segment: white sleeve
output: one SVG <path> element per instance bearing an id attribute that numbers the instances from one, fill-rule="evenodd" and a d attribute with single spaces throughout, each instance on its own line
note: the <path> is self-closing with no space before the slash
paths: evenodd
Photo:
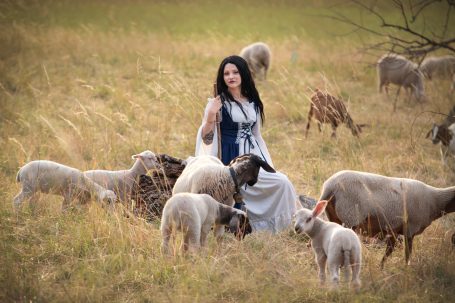
<path id="1" fill-rule="evenodd" d="M 257 115 L 257 122 L 252 129 L 253 136 L 254 136 L 261 151 L 261 152 L 265 158 L 266 162 L 273 167 L 274 166 L 270 155 L 266 145 L 262 137 L 261 132 L 262 121 L 259 112 Z"/>
<path id="2" fill-rule="evenodd" d="M 209 105 L 213 98 L 208 98 L 208 102 L 204 112 L 204 117 L 202 122 L 198 130 L 197 134 L 195 150 L 195 156 L 204 155 L 211 155 L 217 157 L 218 149 L 218 140 L 217 129 L 215 126 L 214 131 L 214 136 L 213 140 L 211 144 L 205 144 L 202 139 L 202 128 L 204 124 L 207 120 Z"/>

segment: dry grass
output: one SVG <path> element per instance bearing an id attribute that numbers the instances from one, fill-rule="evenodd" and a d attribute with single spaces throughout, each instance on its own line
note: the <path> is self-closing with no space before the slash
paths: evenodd
<path id="1" fill-rule="evenodd" d="M 17 216 L 12 212 L 11 202 L 19 187 L 14 180 L 18 168 L 32 159 L 49 159 L 82 169 L 103 168 L 114 170 L 131 166 L 130 155 L 146 149 L 183 158 L 193 153 L 196 131 L 220 60 L 254 40 L 265 40 L 273 51 L 273 61 L 268 81 L 257 84 L 265 103 L 266 123 L 263 133 L 277 168 L 288 175 L 298 192 L 317 197 L 324 180 L 340 169 L 354 169 L 394 176 L 415 178 L 438 187 L 454 185 L 454 173 L 441 166 L 438 148 L 424 137 L 432 122 L 443 118 L 430 112 L 447 112 L 454 103 L 447 81 L 426 83 L 430 102 L 420 104 L 400 98 L 396 112 L 392 114 L 392 101 L 377 93 L 375 71 L 363 62 L 374 63 L 375 59 L 357 53 L 358 41 L 354 36 L 330 36 L 337 24 L 299 16 L 298 12 L 315 13 L 324 9 L 319 2 L 302 4 L 286 1 L 268 6 L 246 2 L 232 6 L 239 23 L 203 20 L 215 5 L 200 0 L 202 13 L 186 22 L 181 15 L 182 6 L 173 2 L 148 4 L 138 1 L 113 6 L 93 0 L 87 8 L 70 2 L 38 4 L 25 2 L 3 4 L 0 26 L 0 224 L 0 301 L 73 301 L 270 302 L 330 301 L 383 302 L 445 302 L 454 297 L 455 269 L 454 254 L 444 239 L 444 233 L 454 226 L 453 215 L 434 223 L 416 239 L 412 266 L 404 266 L 403 253 L 399 248 L 387 262 L 384 272 L 378 269 L 384 246 L 364 245 L 363 287 L 358 295 L 344 288 L 335 293 L 319 286 L 313 254 L 306 246 L 306 241 L 289 231 L 276 236 L 253 234 L 240 243 L 227 236 L 221 248 L 211 242 L 207 252 L 199 256 L 165 258 L 159 252 L 160 238 L 157 224 L 147 224 L 140 219 L 108 214 L 95 204 L 61 214 L 59 197 L 43 196 L 34 215 L 27 207 Z M 357 140 L 344 125 L 338 129 L 338 140 L 331 140 L 329 126 L 320 135 L 314 123 L 307 138 L 303 138 L 310 93 L 317 86 L 345 98 L 355 122 L 371 124 Z M 272 24 L 268 27 L 267 18 L 254 15 L 254 7 L 267 16 L 275 12 L 282 29 Z M 106 10 L 110 18 L 96 17 Z M 182 19 L 183 26 L 169 21 Z M 229 4 L 221 3 L 221 9 L 229 9 Z M 195 4 L 185 8 L 196 12 Z M 258 21 L 247 25 L 255 16 Z"/>

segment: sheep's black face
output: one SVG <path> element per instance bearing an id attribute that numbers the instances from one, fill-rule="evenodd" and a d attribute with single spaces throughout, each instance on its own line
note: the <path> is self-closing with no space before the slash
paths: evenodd
<path id="1" fill-rule="evenodd" d="M 251 187 L 257 183 L 259 171 L 261 167 L 268 172 L 274 173 L 276 172 L 267 162 L 263 160 L 258 156 L 254 154 L 246 154 L 235 158 L 230 162 L 229 166 L 234 168 L 237 175 L 241 176 L 241 180 L 239 181 L 239 185 L 246 183 Z"/>

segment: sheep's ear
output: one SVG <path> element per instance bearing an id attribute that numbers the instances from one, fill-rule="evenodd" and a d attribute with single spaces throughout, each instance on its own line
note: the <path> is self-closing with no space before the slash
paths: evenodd
<path id="1" fill-rule="evenodd" d="M 231 219 L 229 223 L 229 229 L 231 233 L 236 233 L 238 231 L 240 222 L 237 214 L 234 214 Z"/>
<path id="2" fill-rule="evenodd" d="M 276 172 L 274 168 L 270 166 L 267 162 L 263 160 L 258 157 L 258 159 L 257 160 L 260 166 L 261 167 L 266 171 L 271 173 L 275 173 Z"/>
<path id="3" fill-rule="evenodd" d="M 313 208 L 313 213 L 312 215 L 314 218 L 320 215 L 325 209 L 328 203 L 328 201 L 326 200 L 320 200 L 322 201 L 318 201 L 314 209 Z"/>
<path id="4" fill-rule="evenodd" d="M 141 158 L 143 157 L 139 154 L 136 154 L 131 156 L 133 160 L 134 159 Z"/>

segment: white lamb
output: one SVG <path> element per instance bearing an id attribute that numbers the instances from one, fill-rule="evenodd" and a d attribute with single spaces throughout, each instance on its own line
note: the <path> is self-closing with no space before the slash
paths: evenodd
<path id="1" fill-rule="evenodd" d="M 271 54 L 270 49 L 266 43 L 260 42 L 256 42 L 245 47 L 241 50 L 240 55 L 247 62 L 250 69 L 254 78 L 258 76 L 265 80 L 267 75 L 267 73 L 271 63 Z"/>
<path id="2" fill-rule="evenodd" d="M 19 209 L 24 200 L 29 199 L 31 207 L 36 200 L 38 192 L 58 194 L 64 197 L 62 207 L 63 211 L 67 208 L 72 200 L 76 199 L 83 203 L 91 199 L 95 199 L 99 202 L 103 201 L 107 202 L 111 205 L 115 202 L 116 196 L 114 192 L 104 188 L 87 178 L 80 170 L 51 161 L 43 160 L 29 162 L 20 169 L 17 174 L 16 180 L 22 183 L 22 190 L 15 196 L 13 204 L 15 209 Z"/>
<path id="3" fill-rule="evenodd" d="M 387 257 L 393 252 L 398 234 L 405 237 L 405 255 L 406 263 L 409 263 L 414 237 L 420 234 L 435 220 L 448 213 L 455 212 L 455 186 L 444 188 L 437 188 L 413 179 L 390 177 L 364 172 L 346 170 L 337 172 L 324 182 L 322 192 L 319 200 L 329 200 L 330 202 L 326 209 L 326 213 L 329 220 L 363 232 L 370 236 L 376 236 L 386 239 L 387 248 L 381 262 L 382 268 Z"/>
<path id="4" fill-rule="evenodd" d="M 93 181 L 102 186 L 115 192 L 118 198 L 122 201 L 128 201 L 132 193 L 133 186 L 140 176 L 146 174 L 148 170 L 160 167 L 159 163 L 156 156 L 153 152 L 147 150 L 140 153 L 141 154 L 132 155 L 132 159 L 136 160 L 131 168 L 127 170 L 109 171 L 111 170 L 93 170 L 85 171 L 84 174 Z"/>
<path id="5" fill-rule="evenodd" d="M 322 220 L 318 217 L 326 208 L 328 200 L 321 200 L 316 205 L 313 211 L 303 208 L 297 211 L 295 215 L 296 219 L 295 228 L 295 233 L 306 233 L 311 239 L 312 246 L 319 269 L 319 277 L 321 282 L 325 282 L 325 269 L 327 265 L 333 287 L 337 287 L 339 280 L 339 271 L 340 267 L 344 267 L 345 278 L 347 283 L 349 280 L 349 266 L 352 270 L 352 282 L 355 289 L 358 290 L 361 284 L 360 278 L 361 264 L 361 244 L 359 239 L 355 232 L 338 224 Z"/>
<path id="6" fill-rule="evenodd" d="M 379 59 L 377 63 L 377 67 L 379 90 L 380 94 L 382 91 L 382 87 L 385 86 L 386 92 L 388 95 L 388 84 L 392 83 L 400 86 L 397 92 L 398 97 L 401 87 L 403 87 L 407 90 L 411 90 L 416 99 L 420 100 L 425 97 L 424 86 L 424 77 L 417 64 L 410 61 L 404 57 L 396 54 L 386 54 Z"/>
<path id="7" fill-rule="evenodd" d="M 183 251 L 189 250 L 193 251 L 206 246 L 208 234 L 213 226 L 214 232 L 218 242 L 220 242 L 225 226 L 229 226 L 230 231 L 235 233 L 239 232 L 240 222 L 246 221 L 246 213 L 242 211 L 218 202 L 209 195 L 205 194 L 183 193 L 179 193 L 171 197 L 166 203 L 163 212 L 160 229 L 162 234 L 162 249 L 163 253 L 169 253 L 169 241 L 174 231 L 178 230 L 184 233 Z"/>

